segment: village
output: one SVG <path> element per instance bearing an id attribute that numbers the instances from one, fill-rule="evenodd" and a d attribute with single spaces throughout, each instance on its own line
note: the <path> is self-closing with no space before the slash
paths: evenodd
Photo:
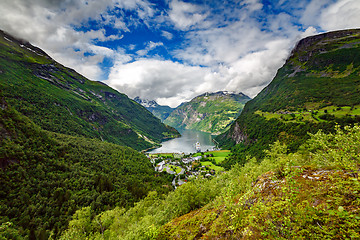
<path id="1" fill-rule="evenodd" d="M 203 177 L 210 178 L 221 172 L 225 170 L 224 168 L 220 166 L 221 162 L 225 160 L 230 154 L 230 150 L 217 150 L 215 151 L 199 152 L 190 154 L 180 153 L 165 153 L 147 154 L 154 167 L 156 172 L 165 172 L 174 176 L 172 183 L 172 185 L 176 188 L 189 181 L 200 176 Z"/>

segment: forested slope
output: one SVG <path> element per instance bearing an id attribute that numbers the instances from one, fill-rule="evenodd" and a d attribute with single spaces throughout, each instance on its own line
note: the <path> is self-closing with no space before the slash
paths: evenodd
<path id="1" fill-rule="evenodd" d="M 96 213 L 116 207 L 129 207 L 144 197 L 151 190 L 156 190 L 161 193 L 165 193 L 171 190 L 170 180 L 164 175 L 156 174 L 149 160 L 142 154 L 130 148 L 83 137 L 78 137 L 45 131 L 14 109 L 1 96 L 0 121 L 0 168 L 0 225 L 0 239 L 4 236 L 1 232 L 7 227 L 6 222 L 11 222 L 17 233 L 26 239 L 46 239 L 51 235 L 56 236 L 67 227 L 68 222 L 77 209 L 86 206 L 91 206 Z"/>
<path id="2" fill-rule="evenodd" d="M 308 137 L 307 132 L 316 133 L 320 128 L 327 132 L 332 132 L 336 123 L 343 125 L 352 124 L 360 121 L 360 30 L 342 30 L 344 31 L 331 32 L 306 38 L 300 41 L 282 68 L 278 70 L 277 74 L 270 84 L 265 88 L 252 100 L 246 104 L 241 114 L 228 131 L 217 139 L 223 147 L 234 147 L 235 156 L 225 164 L 229 167 L 236 162 L 246 162 L 246 155 L 256 156 L 259 158 L 263 156 L 263 150 L 268 148 L 269 144 L 277 140 L 286 143 L 291 151 L 295 151 Z"/>
<path id="3" fill-rule="evenodd" d="M 100 82 L 90 81 L 73 70 L 63 66 L 52 59 L 40 49 L 0 31 L 0 89 L 7 102 L 18 111 L 31 119 L 43 129 L 75 136 L 82 136 L 100 139 L 110 142 L 131 147 L 138 150 L 146 149 L 158 144 L 165 139 L 180 136 L 176 130 L 163 124 L 144 108 L 126 96 Z"/>

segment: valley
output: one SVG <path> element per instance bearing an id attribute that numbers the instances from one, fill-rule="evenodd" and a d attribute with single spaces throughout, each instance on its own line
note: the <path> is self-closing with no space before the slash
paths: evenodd
<path id="1" fill-rule="evenodd" d="M 244 94 L 221 91 L 204 93 L 174 109 L 155 102 L 138 98 L 134 100 L 101 82 L 91 81 L 75 71 L 60 64 L 38 47 L 0 31 L 0 239 L 82 239 L 255 239 L 360 239 L 360 125 L 360 29 L 349 29 L 315 35 L 301 39 L 271 82 L 253 99 Z"/>
<path id="2" fill-rule="evenodd" d="M 163 122 L 168 125 L 180 130 L 188 129 L 189 130 L 195 130 L 210 133 L 214 135 L 218 135 L 228 129 L 233 122 L 238 117 L 246 102 L 250 100 L 250 98 L 242 93 L 237 94 L 224 91 L 219 91 L 214 93 L 204 93 L 194 98 L 190 101 L 181 103 L 177 108 L 171 108 L 168 106 L 162 106 L 158 104 L 153 100 L 142 99 L 137 96 L 134 100 L 143 106 Z"/>

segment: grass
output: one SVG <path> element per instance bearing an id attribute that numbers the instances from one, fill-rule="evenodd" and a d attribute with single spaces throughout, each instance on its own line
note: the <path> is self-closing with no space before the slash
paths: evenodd
<path id="1" fill-rule="evenodd" d="M 212 159 L 216 161 L 216 164 L 219 164 L 225 160 L 225 158 L 227 158 L 231 153 L 231 151 L 229 150 L 219 150 L 221 151 L 216 151 L 208 152 L 214 156 L 215 157 L 211 157 L 208 159 Z"/>
<path id="2" fill-rule="evenodd" d="M 158 153 L 154 154 L 149 154 L 150 157 L 157 157 L 172 158 L 173 156 L 173 154 L 171 153 Z"/>
<path id="3" fill-rule="evenodd" d="M 226 157 L 232 152 L 229 150 L 219 150 L 215 151 L 210 151 L 202 153 L 205 155 L 213 154 L 214 157 Z M 201 153 L 196 153 L 192 156 L 197 157 L 195 156 L 200 156 L 203 154 Z"/>
<path id="4" fill-rule="evenodd" d="M 209 159 L 212 159 L 216 161 L 216 164 L 219 164 L 225 160 L 231 153 L 231 151 L 229 150 L 220 150 L 216 151 L 212 151 L 206 152 L 203 154 L 206 155 L 212 154 L 213 156 L 214 157 L 209 157 Z M 202 153 L 198 153 L 194 154 L 194 157 L 198 156 L 202 156 Z"/>
<path id="5" fill-rule="evenodd" d="M 178 175 L 182 170 L 182 168 L 178 166 L 174 166 L 176 171 L 175 171 Z"/>
<path id="6" fill-rule="evenodd" d="M 299 123 L 307 121 L 314 121 L 319 122 L 325 120 L 320 119 L 319 116 L 326 114 L 330 114 L 335 117 L 339 118 L 343 117 L 347 115 L 354 116 L 360 115 L 360 105 L 352 106 L 354 107 L 348 106 L 342 106 L 340 107 L 331 105 L 333 106 L 322 107 L 324 108 L 310 110 L 306 111 L 291 111 L 286 110 L 274 112 L 263 112 L 259 110 L 254 113 L 264 117 L 268 120 L 273 119 L 278 119 L 282 121 Z M 282 112 L 288 112 L 286 113 L 280 113 Z M 314 111 L 312 112 L 309 111 Z"/>
<path id="7" fill-rule="evenodd" d="M 214 163 L 207 161 L 203 161 L 205 162 L 201 162 L 201 165 L 204 166 L 209 166 L 209 168 L 214 170 L 218 172 L 226 170 L 222 167 L 218 166 L 217 166 L 213 164 Z"/>
<path id="8" fill-rule="evenodd" d="M 208 159 L 212 159 L 216 161 L 216 164 L 219 164 L 225 160 L 225 157 L 212 157 Z"/>
<path id="9" fill-rule="evenodd" d="M 167 167 L 172 171 L 176 172 L 176 174 L 179 174 L 181 172 L 182 168 L 178 166 L 174 165 L 166 164 L 165 167 Z"/>
<path id="10" fill-rule="evenodd" d="M 229 150 L 219 150 L 217 151 L 212 151 L 207 153 L 212 154 L 213 154 L 214 157 L 226 157 L 232 152 Z"/>

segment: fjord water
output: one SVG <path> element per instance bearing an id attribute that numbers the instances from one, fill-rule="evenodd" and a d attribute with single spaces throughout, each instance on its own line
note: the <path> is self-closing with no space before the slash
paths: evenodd
<path id="1" fill-rule="evenodd" d="M 179 138 L 173 139 L 163 142 L 161 147 L 153 150 L 148 153 L 178 153 L 182 152 L 187 153 L 192 153 L 196 152 L 195 148 L 195 144 L 196 142 L 200 142 L 202 151 L 211 150 L 214 146 L 214 144 L 212 140 L 212 134 L 194 130 L 182 130 L 178 132 L 180 132 L 182 136 Z"/>

